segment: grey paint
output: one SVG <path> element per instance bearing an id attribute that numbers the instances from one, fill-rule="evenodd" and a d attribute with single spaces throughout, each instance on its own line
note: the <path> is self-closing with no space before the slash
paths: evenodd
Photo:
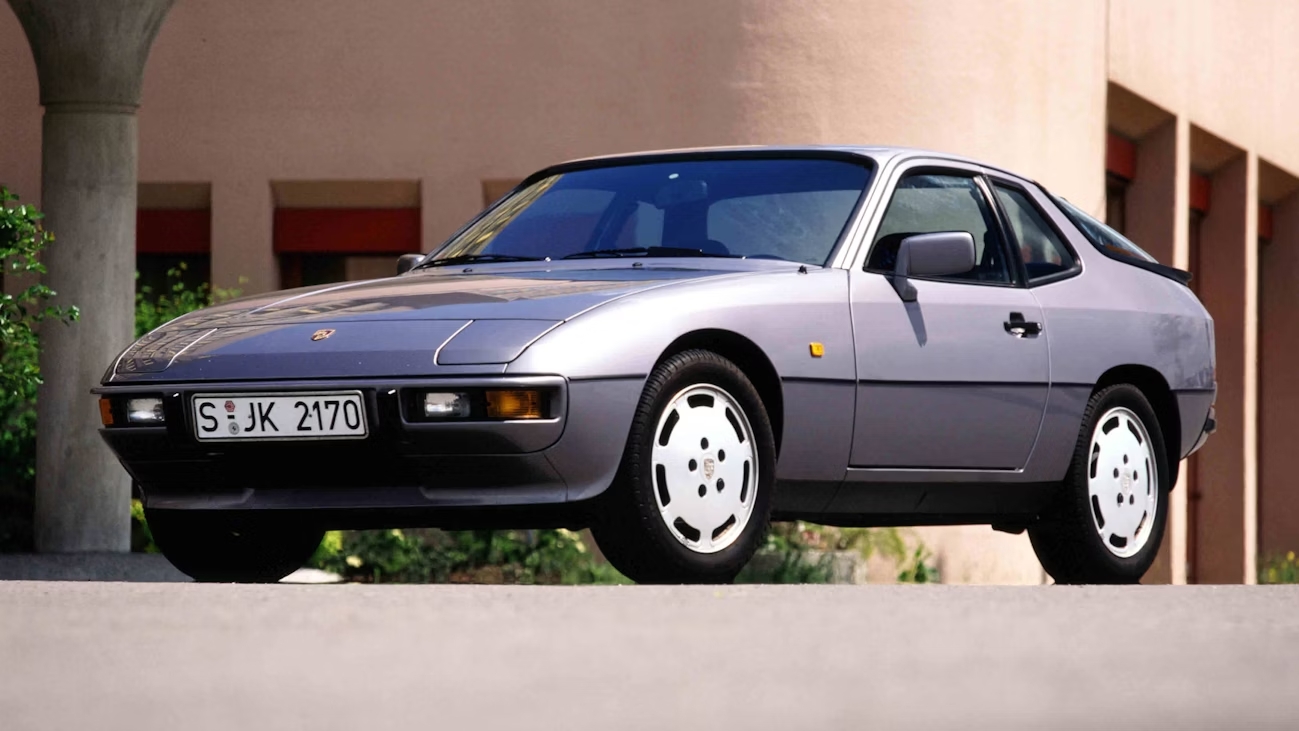
<path id="1" fill-rule="evenodd" d="M 58 293 L 54 304 L 79 306 L 83 320 L 66 328 L 53 323 L 42 329 L 44 387 L 39 394 L 35 514 L 36 548 L 43 552 L 129 550 L 129 484 L 114 455 L 97 439 L 98 417 L 85 397 L 107 362 L 132 336 L 136 200 L 137 130 L 135 110 L 139 103 L 143 70 L 153 40 L 172 0 L 9 0 L 27 36 L 36 65 L 45 112 L 42 124 L 42 203 L 46 216 L 45 225 L 59 238 L 41 258 L 49 270 L 43 281 Z"/>
<path id="2" fill-rule="evenodd" d="M 900 242 L 895 276 L 945 276 L 964 273 L 973 269 L 975 265 L 975 248 L 972 235 L 967 232 L 941 232 L 908 237 Z"/>
<path id="3" fill-rule="evenodd" d="M 1214 403 L 1215 393 L 1211 391 L 1182 391 L 1175 393 L 1181 419 L 1181 438 L 1179 455 L 1185 458 L 1195 449 L 1205 425 L 1205 416 Z"/>
<path id="4" fill-rule="evenodd" d="M 620 464 L 634 412 L 644 386 L 644 378 L 621 378 L 617 379 L 569 381 L 569 412 L 563 437 L 560 442 L 546 452 L 546 457 L 566 482 L 568 499 L 573 502 L 595 497 L 606 489 L 612 481 Z"/>
<path id="5" fill-rule="evenodd" d="M 507 363 L 513 361 L 530 344 L 559 323 L 542 320 L 477 320 L 455 335 L 438 350 L 436 361 L 437 365 L 467 365 Z"/>
<path id="6" fill-rule="evenodd" d="M 785 421 L 784 438 L 777 466 L 777 480 L 805 482 L 837 482 L 843 479 L 850 452 L 854 410 L 843 406 L 854 402 L 856 389 L 853 381 L 811 381 L 785 380 L 783 384 L 784 417 Z"/>
<path id="7" fill-rule="evenodd" d="M 429 375 L 436 370 L 435 355 L 440 347 L 469 322 L 457 320 L 430 320 L 410 322 L 394 321 L 367 322 L 363 325 L 347 323 L 315 323 L 228 327 L 184 331 L 185 337 L 173 341 L 167 331 L 155 335 L 163 339 L 133 349 L 117 363 L 115 380 L 130 382 L 156 375 L 174 381 L 230 380 L 240 378 L 266 378 L 282 373 L 297 378 L 326 378 Z M 334 333 L 321 341 L 311 339 L 320 329 L 334 329 Z"/>
<path id="8" fill-rule="evenodd" d="M 910 167 L 940 165 L 1017 180 L 1044 204 L 1047 200 L 1033 184 L 965 160 L 905 150 L 842 148 L 841 153 L 870 155 L 879 167 L 875 181 L 825 269 L 776 261 L 666 258 L 536 262 L 420 270 L 389 279 L 268 295 L 194 314 L 153 334 L 125 354 L 123 363 L 155 365 L 111 374 L 109 393 L 121 384 L 204 383 L 203 378 L 256 379 L 272 388 L 278 378 L 326 377 L 341 386 L 354 376 L 418 378 L 560 375 L 567 381 L 567 410 L 558 440 L 536 452 L 554 471 L 534 484 L 492 487 L 494 469 L 486 466 L 481 487 L 426 485 L 423 500 L 449 506 L 586 500 L 602 492 L 615 476 L 645 378 L 676 340 L 691 334 L 717 330 L 746 340 L 759 349 L 780 380 L 784 417 L 778 474 L 783 506 L 812 515 L 827 505 L 870 505 L 858 492 L 907 485 L 946 484 L 1019 483 L 1021 489 L 1060 480 L 1069 463 L 1091 386 L 1111 367 L 1137 364 L 1158 372 L 1178 394 L 1182 424 L 1203 424 L 1213 387 L 1211 321 L 1189 290 L 1165 278 L 1103 257 L 1058 214 L 1050 213 L 1082 259 L 1077 275 L 1037 287 L 994 286 L 910 277 L 917 300 L 903 303 L 885 275 L 862 270 L 873 231 L 897 179 Z M 1012 312 L 1045 326 L 1041 334 L 1014 334 L 1006 325 Z M 373 491 L 371 507 L 410 498 Z M 312 342 L 309 335 L 321 327 L 337 331 L 327 340 Z M 507 426 L 482 424 L 484 436 Z M 814 357 L 811 343 L 823 344 L 824 355 Z"/>
<path id="9" fill-rule="evenodd" d="M 1020 469 L 1025 465 L 1036 438 L 1048 391 L 1048 336 L 1014 337 L 1004 327 L 1011 312 L 1022 313 L 1026 320 L 1041 321 L 1041 313 L 1030 291 L 1020 288 L 913 280 L 918 301 L 904 304 L 882 274 L 854 271 L 851 275 L 852 316 L 857 349 L 858 403 L 852 454 L 852 466 Z"/>

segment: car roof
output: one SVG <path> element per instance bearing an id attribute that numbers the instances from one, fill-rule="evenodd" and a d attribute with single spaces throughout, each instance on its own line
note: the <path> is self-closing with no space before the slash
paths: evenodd
<path id="1" fill-rule="evenodd" d="M 682 148 L 632 152 L 581 158 L 553 166 L 557 168 L 597 166 L 603 162 L 627 162 L 642 159 L 657 159 L 667 157 L 723 157 L 755 153 L 796 156 L 801 153 L 816 154 L 835 153 L 872 159 L 882 166 L 890 159 L 918 157 L 934 158 L 980 166 L 1031 182 L 1027 177 L 1001 167 L 960 155 L 926 149 L 901 146 L 890 146 L 818 144 L 814 145 L 747 145 Z"/>

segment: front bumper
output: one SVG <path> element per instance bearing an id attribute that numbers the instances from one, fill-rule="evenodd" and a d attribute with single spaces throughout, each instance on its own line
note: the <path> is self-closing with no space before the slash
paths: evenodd
<path id="1" fill-rule="evenodd" d="M 521 506 L 584 500 L 608 486 L 620 459 L 641 383 L 625 380 L 570 382 L 560 376 L 492 376 L 480 378 L 241 382 L 107 386 L 94 391 L 110 397 L 150 395 L 162 396 L 167 427 L 106 427 L 99 431 L 138 485 L 144 504 L 154 508 L 346 510 L 464 507 Z M 365 439 L 267 442 L 198 442 L 190 396 L 202 394 L 333 390 L 360 390 L 365 398 L 370 433 Z M 404 388 L 543 387 L 558 392 L 549 420 L 426 422 L 407 421 L 399 405 Z"/>

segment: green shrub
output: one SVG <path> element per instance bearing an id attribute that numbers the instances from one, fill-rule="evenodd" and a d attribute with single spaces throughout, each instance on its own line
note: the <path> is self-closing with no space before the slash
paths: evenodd
<path id="1" fill-rule="evenodd" d="M 1258 584 L 1299 584 L 1299 563 L 1293 550 L 1283 555 L 1274 555 L 1261 562 L 1258 569 Z"/>
<path id="2" fill-rule="evenodd" d="M 925 546 L 921 543 L 906 559 L 901 565 L 897 579 L 898 583 L 939 583 L 940 579 L 939 572 L 937 568 L 929 564 L 932 556 Z"/>
<path id="3" fill-rule="evenodd" d="M 773 566 L 764 559 L 762 551 L 740 572 L 734 583 L 751 584 L 822 584 L 831 583 L 833 575 L 833 554 L 826 552 L 814 561 L 808 549 L 798 547 L 789 547 L 781 549 L 763 549 L 778 555 L 778 560 Z"/>
<path id="4" fill-rule="evenodd" d="M 17 204 L 18 197 L 0 185 L 0 258 L 6 276 L 17 276 L 30 284 L 16 294 L 6 294 L 0 287 L 0 551 L 30 550 L 32 543 L 31 523 L 35 470 L 36 413 L 35 401 L 40 383 L 38 323 L 48 320 L 68 324 L 79 318 L 77 307 L 54 307 L 46 303 L 55 293 L 37 279 L 46 271 L 37 257 L 55 238 L 42 227 L 42 215 L 34 206 Z"/>
<path id="5" fill-rule="evenodd" d="M 236 298 L 242 293 L 239 289 L 227 288 L 212 288 L 208 283 L 203 283 L 192 289 L 186 286 L 183 280 L 187 265 L 182 261 L 177 267 L 168 270 L 166 276 L 167 285 L 164 290 L 156 292 L 149 286 L 140 287 L 136 295 L 135 320 L 135 334 L 137 338 L 180 316 L 199 309 Z"/>
<path id="6" fill-rule="evenodd" d="M 915 541 L 915 550 L 909 549 L 907 540 L 898 528 L 843 528 L 817 525 L 798 521 L 773 523 L 761 552 L 781 557 L 774 566 L 768 561 L 758 560 L 746 567 L 736 579 L 738 583 L 829 583 L 834 575 L 832 552 L 857 551 L 863 561 L 878 554 L 898 565 L 900 571 L 896 578 L 900 583 L 934 583 L 939 581 L 938 570 L 927 563 L 933 558 L 924 544 Z"/>
<path id="7" fill-rule="evenodd" d="M 339 574 L 349 581 L 373 583 L 447 583 L 568 584 L 607 584 L 628 582 L 616 570 L 592 556 L 578 534 L 565 530 L 507 531 L 446 531 L 430 529 L 407 530 L 381 530 L 329 532 L 309 564 Z"/>

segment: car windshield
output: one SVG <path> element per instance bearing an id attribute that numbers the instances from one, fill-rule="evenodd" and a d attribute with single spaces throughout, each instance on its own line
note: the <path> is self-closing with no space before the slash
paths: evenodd
<path id="1" fill-rule="evenodd" d="M 1091 216 L 1062 198 L 1053 197 L 1065 214 L 1092 244 L 1104 252 L 1113 256 L 1130 258 L 1152 263 L 1157 263 L 1156 259 L 1147 253 L 1134 243 L 1110 227 Z"/>
<path id="2" fill-rule="evenodd" d="M 868 164 L 828 159 L 748 159 L 732 158 L 617 165 L 566 172 L 544 177 L 511 194 L 420 264 L 426 266 L 464 262 L 518 261 L 547 259 L 664 256 L 703 256 L 781 259 L 820 266 L 826 263 L 872 175 Z"/>

